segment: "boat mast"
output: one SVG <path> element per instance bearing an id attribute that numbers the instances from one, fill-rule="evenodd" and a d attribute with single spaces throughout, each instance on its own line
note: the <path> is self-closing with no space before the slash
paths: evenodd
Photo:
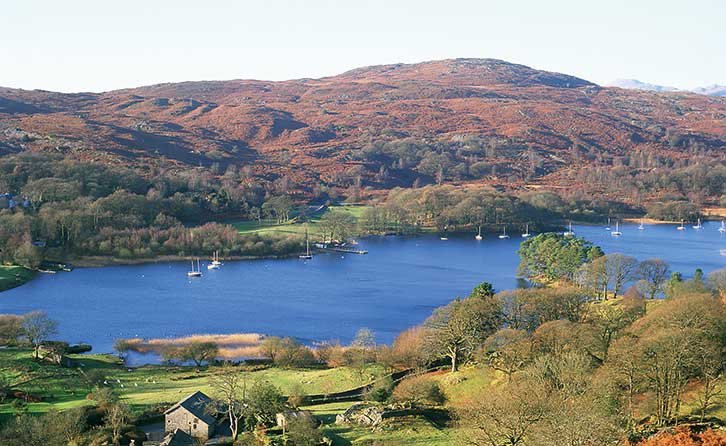
<path id="1" fill-rule="evenodd" d="M 311 254 L 310 250 L 309 235 L 308 224 L 306 221 L 305 225 L 305 229 L 306 249 L 306 256 L 310 256 Z"/>

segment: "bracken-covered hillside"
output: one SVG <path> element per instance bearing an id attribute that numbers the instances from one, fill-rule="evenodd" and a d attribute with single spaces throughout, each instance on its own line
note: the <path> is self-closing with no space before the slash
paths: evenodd
<path id="1" fill-rule="evenodd" d="M 455 59 L 413 64 L 399 64 L 360 68 L 333 77 L 275 82 L 244 80 L 165 84 L 101 93 L 66 94 L 0 88 L 0 155 L 29 149 L 61 153 L 92 161 L 126 163 L 144 169 L 152 167 L 178 168 L 203 165 L 223 172 L 233 165 L 250 178 L 271 182 L 284 180 L 292 189 L 308 191 L 317 186 L 364 186 L 374 190 L 436 182 L 479 182 L 515 188 L 528 184 L 558 185 L 572 180 L 573 170 L 585 165 L 612 166 L 631 156 L 656 156 L 678 162 L 695 155 L 722 158 L 726 148 L 726 99 L 686 93 L 655 93 L 602 87 L 578 78 L 491 59 Z"/>

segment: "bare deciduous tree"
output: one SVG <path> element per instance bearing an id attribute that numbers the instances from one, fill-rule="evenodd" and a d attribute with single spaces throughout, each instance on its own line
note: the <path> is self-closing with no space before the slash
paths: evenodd
<path id="1" fill-rule="evenodd" d="M 613 293 L 613 297 L 617 298 L 624 285 L 635 277 L 635 273 L 637 270 L 639 263 L 636 258 L 618 253 L 606 255 L 605 266 L 605 273 L 609 284 L 612 284 Z"/>
<path id="2" fill-rule="evenodd" d="M 40 345 L 51 336 L 57 333 L 57 322 L 49 318 L 44 311 L 33 311 L 23 316 L 22 327 L 23 334 L 31 345 L 33 346 L 35 358 L 38 359 Z"/>
<path id="3" fill-rule="evenodd" d="M 210 377 L 210 384 L 215 394 L 215 405 L 206 409 L 213 414 L 224 414 L 229 423 L 233 441 L 236 441 L 239 434 L 240 422 L 244 415 L 246 404 L 245 400 L 246 396 L 246 377 L 237 367 L 229 366 L 225 366 Z"/>
<path id="4" fill-rule="evenodd" d="M 667 263 L 659 259 L 649 259 L 640 263 L 638 267 L 637 276 L 643 281 L 644 289 L 647 298 L 652 299 L 662 290 L 668 278 L 669 266 Z"/>
<path id="5" fill-rule="evenodd" d="M 116 403 L 108 407 L 105 417 L 104 416 L 105 425 L 110 429 L 112 437 L 112 441 L 114 445 L 119 445 L 121 440 L 121 434 L 122 430 L 129 422 L 131 415 L 128 406 L 120 403 Z"/>

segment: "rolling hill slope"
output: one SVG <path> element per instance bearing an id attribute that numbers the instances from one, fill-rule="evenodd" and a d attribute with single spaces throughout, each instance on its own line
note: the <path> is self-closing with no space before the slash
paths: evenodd
<path id="1" fill-rule="evenodd" d="M 0 155 L 28 150 L 68 154 L 81 159 L 126 164 L 142 169 L 211 167 L 220 174 L 231 166 L 262 182 L 286 181 L 292 189 L 307 191 L 318 185 L 344 187 L 358 185 L 376 190 L 432 182 L 482 182 L 516 189 L 526 183 L 559 184 L 581 165 L 611 166 L 633 153 L 650 153 L 676 161 L 686 159 L 696 150 L 702 155 L 722 159 L 726 145 L 726 99 L 680 92 L 660 93 L 601 87 L 583 79 L 492 59 L 454 59 L 412 64 L 383 65 L 356 69 L 333 77 L 272 82 L 252 80 L 208 81 L 164 84 L 100 93 L 67 94 L 0 88 Z"/>

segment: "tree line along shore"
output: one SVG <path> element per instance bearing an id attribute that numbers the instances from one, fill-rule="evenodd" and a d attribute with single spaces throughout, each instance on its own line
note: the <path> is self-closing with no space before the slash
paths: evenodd
<path id="1" fill-rule="evenodd" d="M 640 206 L 592 197 L 568 196 L 548 191 L 502 192 L 486 186 L 459 187 L 444 184 L 392 190 L 357 206 L 344 204 L 346 197 L 334 194 L 321 196 L 310 206 L 308 197 L 250 182 L 236 174 L 214 174 L 208 171 L 158 172 L 150 176 L 117 166 L 109 166 L 40 154 L 21 154 L 0 158 L 0 264 L 51 271 L 55 265 L 70 263 L 85 266 L 120 264 L 210 256 L 215 252 L 228 259 L 244 259 L 293 256 L 303 252 L 305 231 L 318 240 L 340 240 L 374 234 L 406 234 L 467 231 L 499 232 L 503 224 L 524 228 L 527 224 L 535 232 L 550 230 L 567 222 L 603 222 L 607 219 L 642 216 L 663 221 L 690 220 L 700 217 L 700 207 L 685 199 L 674 197 Z M 8 276 L 8 267 L 0 271 L 0 290 L 24 283 L 33 275 L 26 273 Z"/>

